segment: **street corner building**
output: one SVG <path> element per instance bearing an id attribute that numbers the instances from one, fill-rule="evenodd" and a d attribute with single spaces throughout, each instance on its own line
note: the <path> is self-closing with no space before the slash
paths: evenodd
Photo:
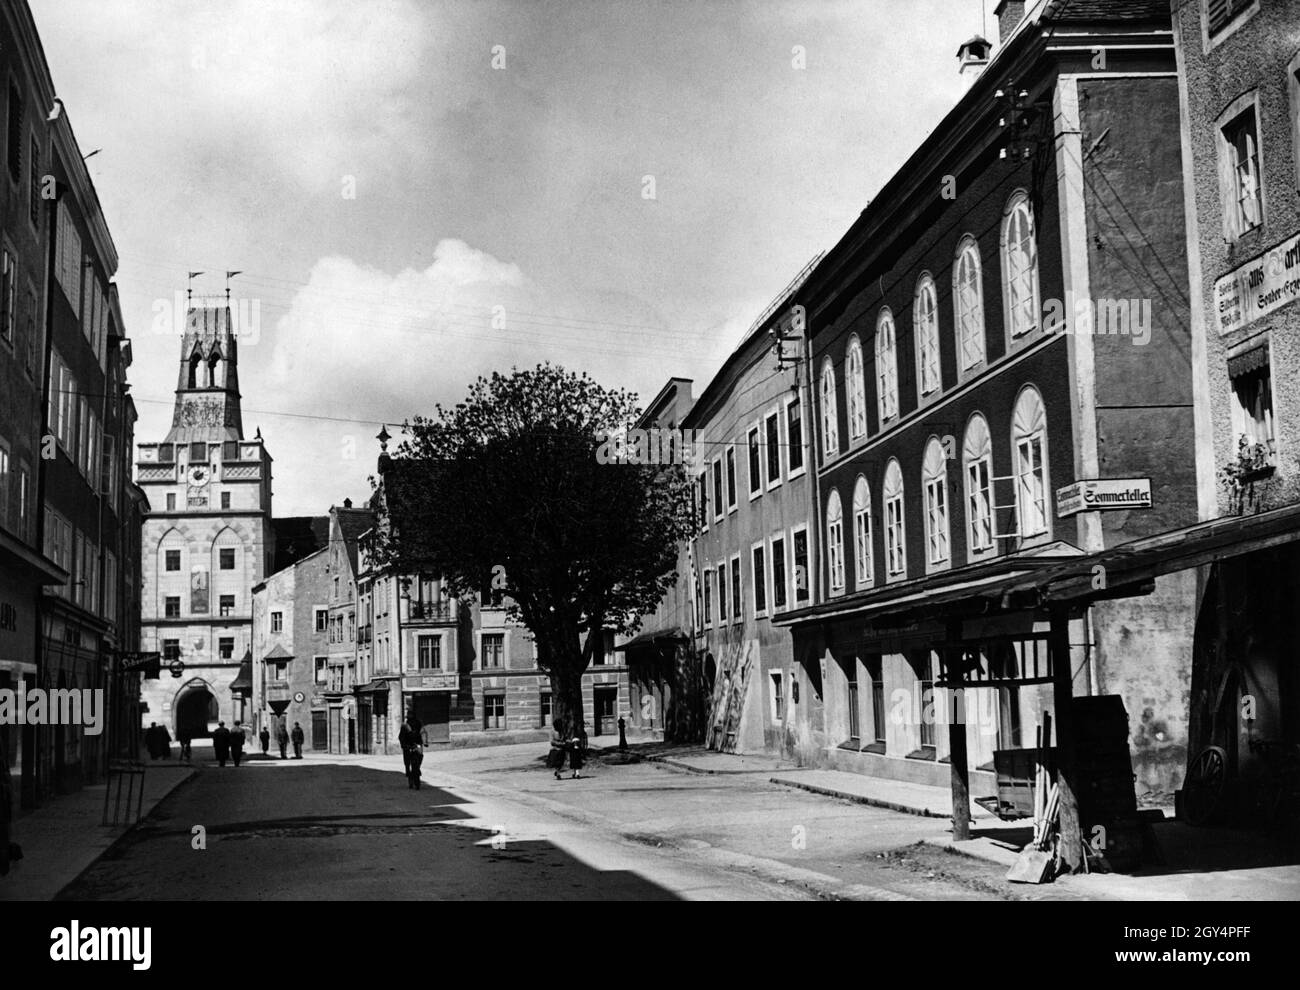
<path id="1" fill-rule="evenodd" d="M 129 460 L 137 412 L 126 386 L 132 355 L 114 282 L 118 256 L 65 108 L 55 97 L 49 68 L 28 5 L 17 1 L 0 10 L 0 57 L 6 113 L 4 181 L 0 183 L 0 690 L 101 690 L 108 707 L 108 727 L 94 736 L 83 725 L 1 726 L 10 762 L 2 771 L 20 775 L 21 804 L 31 807 L 60 792 L 102 779 L 111 759 L 135 755 L 138 673 L 125 673 L 118 664 L 122 653 L 138 650 L 139 524 L 148 501 L 130 479 Z"/>
<path id="2" fill-rule="evenodd" d="M 243 430 L 238 379 L 238 342 L 229 307 L 203 305 L 188 309 L 181 339 L 172 426 L 163 441 L 139 444 L 136 480 L 151 504 L 142 531 L 142 636 L 145 650 L 161 653 L 162 676 L 145 682 L 143 696 L 147 709 L 143 719 L 165 725 L 174 737 L 207 738 L 219 721 L 248 723 L 252 713 L 250 682 L 238 679 L 246 656 L 252 657 L 252 589 L 272 567 L 275 541 L 271 512 L 272 460 L 260 436 L 247 440 Z"/>

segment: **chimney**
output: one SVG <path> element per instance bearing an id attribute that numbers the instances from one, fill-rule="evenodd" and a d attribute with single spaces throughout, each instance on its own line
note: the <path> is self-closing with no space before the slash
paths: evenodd
<path id="1" fill-rule="evenodd" d="M 998 20 L 999 32 L 999 44 L 1005 44 L 1009 39 L 1020 22 L 1024 19 L 1026 6 L 1025 0 L 1000 0 L 994 12 Z"/>
<path id="2" fill-rule="evenodd" d="M 345 498 L 343 505 L 344 509 L 351 509 L 353 505 L 351 498 Z"/>
<path id="3" fill-rule="evenodd" d="M 991 43 L 981 36 L 977 34 L 961 46 L 957 52 L 960 63 L 959 73 L 963 78 L 968 89 L 980 75 L 989 63 L 992 47 Z"/>

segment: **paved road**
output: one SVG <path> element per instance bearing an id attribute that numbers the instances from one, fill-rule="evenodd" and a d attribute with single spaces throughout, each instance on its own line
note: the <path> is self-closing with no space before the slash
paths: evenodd
<path id="1" fill-rule="evenodd" d="M 688 899 L 802 900 L 832 897 L 878 899 L 995 899 L 1008 896 L 996 868 L 939 852 L 886 855 L 947 827 L 944 822 L 841 802 L 772 785 L 763 774 L 702 776 L 668 770 L 658 765 L 592 761 L 583 779 L 556 781 L 541 764 L 542 745 L 432 752 L 425 763 L 425 787 L 408 790 L 397 757 L 310 757 L 302 762 L 254 759 L 239 768 L 208 766 L 162 803 L 140 828 L 63 892 L 64 899 L 609 899 Z M 194 849 L 196 825 L 206 834 L 206 849 Z"/>

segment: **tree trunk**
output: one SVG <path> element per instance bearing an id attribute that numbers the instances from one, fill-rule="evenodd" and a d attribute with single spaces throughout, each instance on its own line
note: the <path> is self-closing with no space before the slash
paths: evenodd
<path id="1" fill-rule="evenodd" d="M 586 665 L 582 650 L 577 646 L 578 636 L 576 630 L 564 639 L 573 641 L 554 645 L 550 651 L 551 662 L 549 671 L 552 691 L 552 719 L 560 722 L 560 730 L 566 739 L 581 735 L 584 721 L 584 711 L 582 691 L 582 678 Z"/>

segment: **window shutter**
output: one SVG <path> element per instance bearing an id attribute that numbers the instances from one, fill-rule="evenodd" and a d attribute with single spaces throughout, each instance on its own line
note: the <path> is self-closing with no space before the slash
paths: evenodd
<path id="1" fill-rule="evenodd" d="M 1234 4 L 1229 0 L 1208 0 L 1207 12 L 1208 30 L 1212 36 L 1223 28 L 1230 18 Z"/>

